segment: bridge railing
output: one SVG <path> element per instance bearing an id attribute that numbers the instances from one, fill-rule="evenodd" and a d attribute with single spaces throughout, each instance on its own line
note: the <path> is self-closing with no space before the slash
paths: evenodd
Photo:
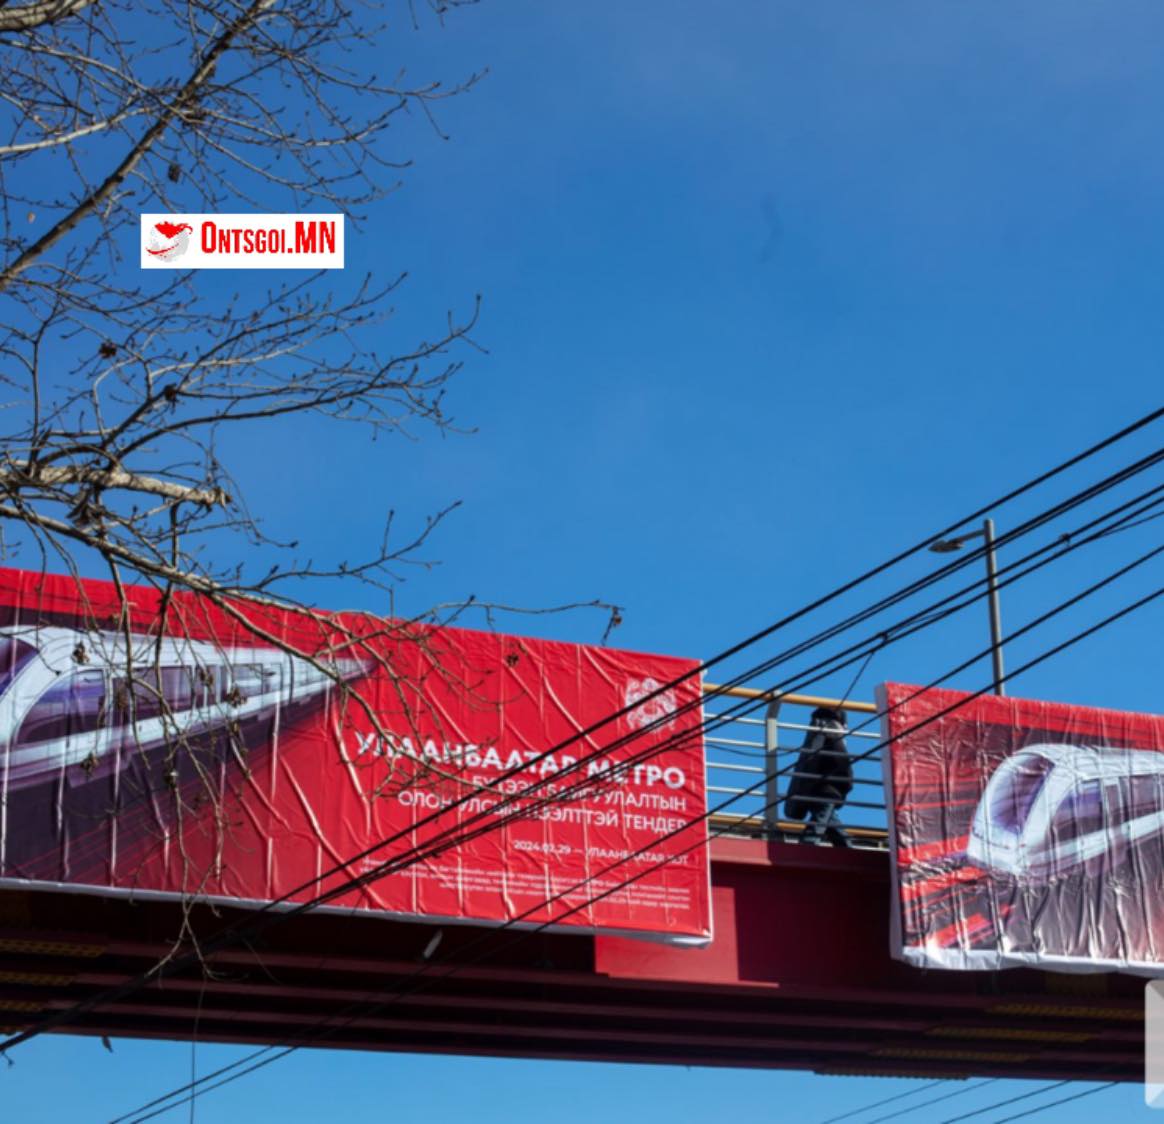
<path id="1" fill-rule="evenodd" d="M 709 807 L 738 794 L 739 799 L 711 818 L 714 831 L 788 841 L 801 839 L 805 823 L 787 818 L 784 803 L 809 725 L 812 710 L 819 706 L 843 708 L 847 718 L 846 742 L 850 755 L 855 758 L 880 743 L 881 733 L 875 704 L 788 693 L 773 700 L 767 692 L 741 687 L 723 688 L 705 683 L 705 718 L 717 727 L 705 734 Z M 853 787 L 838 817 L 854 847 L 886 848 L 888 817 L 882 778 L 881 750 L 853 763 Z M 746 716 L 731 716 L 721 722 L 734 699 L 769 700 Z"/>

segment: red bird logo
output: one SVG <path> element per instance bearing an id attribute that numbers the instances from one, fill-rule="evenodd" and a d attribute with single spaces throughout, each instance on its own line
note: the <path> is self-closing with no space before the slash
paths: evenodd
<path id="1" fill-rule="evenodd" d="M 184 231 L 192 233 L 192 227 L 187 223 L 177 224 L 164 221 L 155 224 L 155 228 L 165 237 L 169 239 L 175 239 L 179 233 Z"/>

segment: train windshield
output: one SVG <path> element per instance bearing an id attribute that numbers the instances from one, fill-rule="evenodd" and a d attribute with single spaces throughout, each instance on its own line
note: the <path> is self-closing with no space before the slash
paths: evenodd
<path id="1" fill-rule="evenodd" d="M 6 690 L 16 676 L 37 654 L 37 649 L 30 643 L 13 637 L 3 636 L 0 640 L 0 695 Z"/>
<path id="2" fill-rule="evenodd" d="M 990 809 L 992 821 L 1007 832 L 1020 832 L 1033 805 L 1054 765 L 1050 758 L 1032 754 L 1024 758 L 1013 760 L 1013 766 L 1000 778 L 1003 782 L 998 788 L 991 803 Z"/>
<path id="3" fill-rule="evenodd" d="M 104 672 L 90 669 L 78 671 L 63 677 L 46 691 L 29 711 L 21 725 L 17 738 L 18 745 L 57 739 L 93 731 L 104 727 L 106 718 L 106 689 Z"/>

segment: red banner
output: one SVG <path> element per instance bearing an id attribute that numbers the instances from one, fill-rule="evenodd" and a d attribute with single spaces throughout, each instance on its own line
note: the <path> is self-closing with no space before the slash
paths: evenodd
<path id="1" fill-rule="evenodd" d="M 709 881 L 704 822 L 660 841 L 705 811 L 699 676 L 649 696 L 696 666 L 692 661 L 451 628 L 422 627 L 355 614 L 310 614 L 129 588 L 125 614 L 112 584 L 0 570 L 0 883 L 141 896 L 198 896 L 247 904 L 269 903 L 310 882 L 292 901 L 303 901 L 439 840 L 456 845 L 338 897 L 326 907 L 464 922 L 543 924 L 695 942 L 710 938 Z M 633 702 L 639 706 L 584 739 L 579 732 Z M 382 840 L 392 841 L 354 863 L 347 862 Z"/>
<path id="2" fill-rule="evenodd" d="M 895 876 L 894 954 L 915 965 L 959 969 L 991 969 L 1022 964 L 1074 971 L 1126 970 L 1164 976 L 1164 717 L 993 696 L 971 698 L 958 692 L 888 684 L 882 688 L 885 776 Z"/>

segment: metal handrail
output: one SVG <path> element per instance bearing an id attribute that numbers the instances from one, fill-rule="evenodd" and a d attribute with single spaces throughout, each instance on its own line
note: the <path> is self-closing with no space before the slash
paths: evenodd
<path id="1" fill-rule="evenodd" d="M 765 690 L 734 686 L 722 686 L 704 682 L 703 687 L 704 695 L 724 696 L 755 699 L 764 699 L 789 705 L 800 705 L 808 707 L 825 707 L 849 710 L 861 713 L 878 714 L 877 704 L 857 701 L 781 692 L 775 689 Z"/>
<path id="2" fill-rule="evenodd" d="M 805 721 L 791 721 L 781 716 L 782 707 L 843 709 L 847 712 L 876 715 L 879 709 L 873 703 L 742 687 L 726 687 L 704 684 L 705 699 L 733 697 L 768 703 L 765 718 L 706 713 L 708 719 L 764 729 L 764 740 L 725 736 L 719 732 L 707 736 L 707 770 L 727 783 L 735 773 L 769 777 L 762 795 L 756 791 L 744 797 L 745 789 L 731 784 L 708 783 L 708 791 L 717 795 L 741 794 L 740 811 L 724 809 L 711 818 L 722 832 L 773 839 L 794 840 L 804 835 L 807 824 L 781 818 L 779 814 L 788 796 L 788 783 L 794 778 L 814 775 L 795 771 L 791 755 L 801 753 L 801 746 L 779 745 L 781 731 L 801 733 L 815 729 Z M 846 800 L 843 810 L 854 814 L 845 816 L 845 832 L 854 846 L 885 848 L 888 819 L 884 800 L 877 802 L 875 790 L 884 788 L 879 776 L 853 776 L 853 787 L 861 786 L 872 799 Z M 844 729 L 841 736 L 879 740 L 880 734 L 869 731 Z M 743 764 L 722 759 L 725 753 L 755 757 L 755 764 Z M 797 796 L 798 802 L 809 805 L 833 803 L 823 797 Z M 858 762 L 858 769 L 871 770 L 879 767 L 879 755 Z M 841 756 L 833 751 L 821 750 L 821 754 Z"/>
<path id="3" fill-rule="evenodd" d="M 719 829 L 726 834 L 767 837 L 770 833 L 771 824 L 763 818 L 744 814 L 735 815 L 727 812 L 713 815 L 710 820 L 713 829 Z M 855 826 L 846 826 L 846 832 L 851 838 L 866 842 L 865 849 L 884 849 L 886 834 L 884 829 Z M 783 837 L 794 837 L 804 833 L 805 826 L 802 822 L 779 820 L 775 825 Z"/>

